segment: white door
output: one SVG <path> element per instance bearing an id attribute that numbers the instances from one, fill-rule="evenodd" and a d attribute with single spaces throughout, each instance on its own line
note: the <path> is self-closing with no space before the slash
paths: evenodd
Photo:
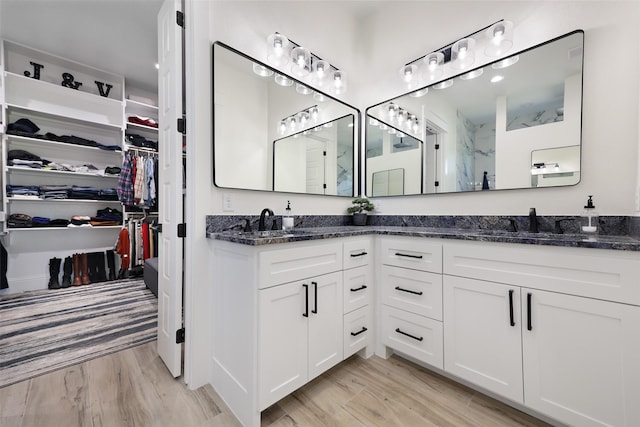
<path id="1" fill-rule="evenodd" d="M 310 279 L 310 301 L 308 358 L 309 368 L 309 381 L 343 360 L 343 305 L 342 272 L 336 272 Z"/>
<path id="2" fill-rule="evenodd" d="M 258 342 L 259 402 L 259 409 L 262 410 L 284 397 L 307 382 L 307 362 L 308 358 L 307 339 L 307 324 L 311 309 L 309 305 L 312 290 L 309 281 L 302 281 L 276 286 L 259 291 L 259 324 Z"/>
<path id="3" fill-rule="evenodd" d="M 523 349 L 525 394 L 525 405 L 570 425 L 581 426 L 640 426 L 640 372 L 638 365 L 640 358 L 640 307 L 542 291 L 522 289 Z"/>
<path id="4" fill-rule="evenodd" d="M 326 152 L 325 143 L 323 142 L 307 139 L 306 164 L 306 192 L 314 194 L 325 194 L 326 184 L 326 173 L 325 169 L 326 157 Z"/>
<path id="5" fill-rule="evenodd" d="M 443 281 L 444 323 L 444 367 L 446 371 L 519 403 L 523 402 L 520 308 L 520 289 L 517 287 L 445 275 Z"/>
<path id="6" fill-rule="evenodd" d="M 182 29 L 176 22 L 176 14 L 180 7 L 180 0 L 166 0 L 158 14 L 159 107 L 159 220 L 162 225 L 162 233 L 160 233 L 158 285 L 158 353 L 174 377 L 181 376 L 181 344 L 176 344 L 176 332 L 182 328 L 183 252 L 182 239 L 177 237 L 177 227 L 183 220 L 182 134 L 177 131 L 177 119 L 182 117 Z"/>

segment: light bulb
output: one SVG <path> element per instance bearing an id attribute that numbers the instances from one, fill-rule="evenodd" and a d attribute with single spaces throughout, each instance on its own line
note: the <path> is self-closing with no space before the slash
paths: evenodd
<path id="1" fill-rule="evenodd" d="M 287 128 L 286 124 L 284 120 L 281 120 L 278 126 L 278 130 L 281 135 L 285 134 Z"/>
<path id="2" fill-rule="evenodd" d="M 397 117 L 398 124 L 401 125 L 403 124 L 407 117 L 407 112 L 404 110 L 400 109 L 398 112 Z"/>
<path id="3" fill-rule="evenodd" d="M 513 45 L 512 37 L 513 35 L 513 23 L 509 21 L 500 21 L 493 25 L 488 29 L 486 30 L 485 35 L 489 41 L 485 49 L 485 53 L 489 56 L 500 56 L 509 50 Z"/>
<path id="4" fill-rule="evenodd" d="M 318 120 L 319 114 L 318 108 L 316 107 L 312 107 L 310 110 L 311 119 L 315 122 L 319 121 Z"/>
<path id="5" fill-rule="evenodd" d="M 291 131 L 294 131 L 296 127 L 296 121 L 295 117 L 290 117 L 289 120 L 289 126 Z"/>
<path id="6" fill-rule="evenodd" d="M 281 34 L 275 33 L 270 35 L 267 39 L 267 44 L 268 48 L 267 57 L 268 61 L 277 66 L 286 65 L 289 61 L 287 52 L 288 54 L 289 41 L 287 37 Z"/>
<path id="7" fill-rule="evenodd" d="M 472 38 L 464 38 L 454 43 L 451 49 L 452 60 L 451 63 L 451 67 L 455 69 L 462 69 L 467 68 L 472 65 L 475 59 L 474 50 L 475 44 L 475 40 Z"/>
<path id="8" fill-rule="evenodd" d="M 291 58 L 293 62 L 292 71 L 296 76 L 300 77 L 304 77 L 310 73 L 310 69 L 311 55 L 309 50 L 303 47 L 299 47 L 294 48 L 291 52 Z"/>
<path id="9" fill-rule="evenodd" d="M 412 128 L 412 129 L 414 133 L 418 133 L 419 131 L 419 124 L 417 119 L 417 117 L 413 123 Z"/>
<path id="10" fill-rule="evenodd" d="M 345 93 L 347 88 L 346 75 L 345 71 L 339 70 L 335 70 L 332 74 L 332 92 L 338 95 Z"/>
<path id="11" fill-rule="evenodd" d="M 394 103 L 390 103 L 388 106 L 388 114 L 390 119 L 392 119 L 395 117 L 398 110 L 398 107 Z"/>

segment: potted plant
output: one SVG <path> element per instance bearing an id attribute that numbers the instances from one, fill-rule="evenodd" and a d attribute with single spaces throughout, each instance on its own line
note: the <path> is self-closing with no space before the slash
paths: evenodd
<path id="1" fill-rule="evenodd" d="M 348 213 L 353 215 L 353 225 L 366 225 L 367 219 L 367 212 L 372 211 L 375 207 L 373 203 L 366 198 L 360 197 L 356 197 L 352 202 L 353 206 L 349 207 L 347 210 Z"/>

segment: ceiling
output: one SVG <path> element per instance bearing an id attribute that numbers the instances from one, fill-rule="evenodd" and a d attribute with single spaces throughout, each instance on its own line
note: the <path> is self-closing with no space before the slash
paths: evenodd
<path id="1" fill-rule="evenodd" d="M 146 92 L 157 93 L 157 71 L 154 66 L 157 61 L 157 15 L 164 0 L 0 0 L 0 37 L 124 76 L 127 85 Z"/>

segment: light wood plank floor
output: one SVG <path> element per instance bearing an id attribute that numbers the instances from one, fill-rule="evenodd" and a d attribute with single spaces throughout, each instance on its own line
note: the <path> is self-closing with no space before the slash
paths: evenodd
<path id="1" fill-rule="evenodd" d="M 0 389 L 0 425 L 4 427 L 60 426 L 68 427 L 79 426 L 165 426 L 180 427 L 215 426 L 234 427 L 240 424 L 209 385 L 191 392 L 182 382 L 171 377 L 159 358 L 153 342 L 57 371 Z M 546 424 L 483 395 L 395 356 L 387 360 L 375 357 L 365 360 L 355 356 L 337 366 L 263 412 L 262 427 L 296 426 L 303 427 L 326 426 L 404 426 L 408 427 L 425 426 L 542 426 Z"/>

